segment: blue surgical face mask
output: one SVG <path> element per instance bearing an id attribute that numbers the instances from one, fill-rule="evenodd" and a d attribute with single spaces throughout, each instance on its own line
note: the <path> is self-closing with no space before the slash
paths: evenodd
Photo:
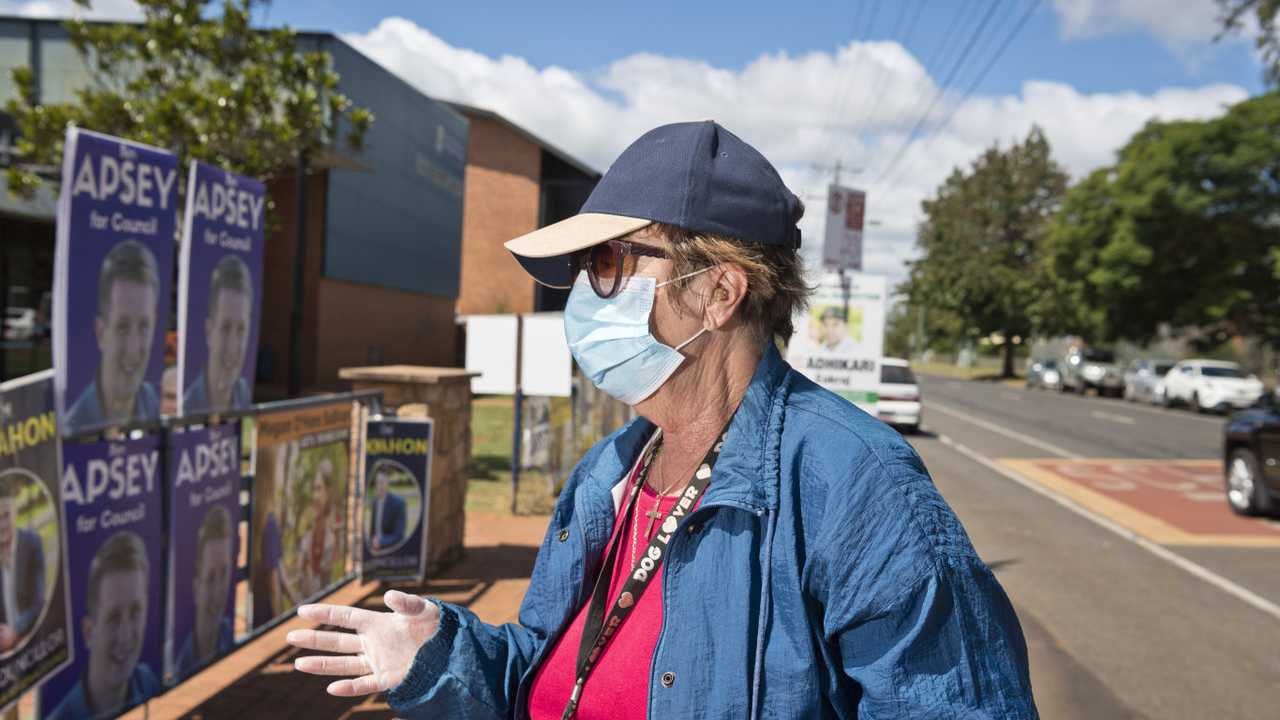
<path id="1" fill-rule="evenodd" d="M 583 372 L 599 390 L 629 405 L 635 405 L 651 395 L 675 372 L 685 358 L 679 350 L 707 331 L 705 327 L 674 348 L 661 343 L 650 333 L 650 318 L 658 287 L 710 270 L 704 268 L 693 273 L 659 283 L 652 277 L 629 277 L 617 295 L 608 299 L 600 298 L 593 290 L 585 272 L 579 274 L 568 298 L 564 318 L 566 337 L 573 357 Z"/>

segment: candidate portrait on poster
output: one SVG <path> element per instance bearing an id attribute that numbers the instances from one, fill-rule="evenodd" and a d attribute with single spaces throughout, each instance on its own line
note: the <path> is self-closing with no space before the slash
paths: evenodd
<path id="1" fill-rule="evenodd" d="M 252 597 L 252 625 L 257 628 L 319 594 L 341 579 L 347 570 L 348 501 L 350 490 L 350 465 L 353 408 L 349 400 L 302 409 L 277 411 L 257 416 L 251 512 L 250 590 Z"/>
<path id="2" fill-rule="evenodd" d="M 160 692 L 163 657 L 163 634 L 162 477 L 159 435 L 143 434 L 129 439 L 109 442 L 63 443 L 62 487 L 69 542 L 67 556 L 72 601 L 71 616 L 76 648 L 72 665 L 43 684 L 40 699 L 41 717 L 62 720 L 112 717 Z"/>
<path id="3" fill-rule="evenodd" d="M 183 680 L 234 648 L 234 587 L 239 546 L 240 500 L 240 424 L 230 424 L 170 431 L 169 439 L 169 610 L 167 635 L 168 673 L 175 681 Z"/>
<path id="4" fill-rule="evenodd" d="M 158 419 L 161 409 L 161 379 L 164 367 L 164 336 L 169 324 L 176 215 L 177 171 L 175 155 L 156 148 L 72 127 L 67 130 L 57 216 L 53 288 L 53 366 L 55 370 L 55 396 L 64 435 L 90 434 L 110 427 L 145 424 Z"/>
<path id="5" fill-rule="evenodd" d="M 179 410 L 181 414 L 219 413 L 247 408 L 252 401 L 260 313 L 265 201 L 265 191 L 262 182 L 193 160 L 190 168 L 179 275 L 178 374 L 182 389 Z"/>
<path id="6" fill-rule="evenodd" d="M 363 579 L 410 581 L 421 580 L 425 572 L 427 510 L 433 423 L 429 420 L 390 418 L 370 418 L 366 423 L 364 450 L 363 537 L 360 571 Z"/>
<path id="7" fill-rule="evenodd" d="M 59 484 L 58 433 L 54 400 L 53 371 L 49 370 L 0 384 L 0 713 L 12 705 L 25 692 L 68 664 L 71 652 L 65 567 L 62 560 L 65 543 L 63 515 Z"/>

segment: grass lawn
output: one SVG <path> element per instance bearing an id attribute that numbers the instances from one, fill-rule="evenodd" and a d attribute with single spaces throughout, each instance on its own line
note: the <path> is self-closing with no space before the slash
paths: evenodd
<path id="1" fill-rule="evenodd" d="M 999 367 L 976 366 L 970 367 L 960 367 L 946 363 L 927 363 L 912 361 L 911 366 L 913 371 L 920 374 L 935 375 L 965 380 L 997 381 L 1021 385 L 1024 381 L 1023 377 L 1015 374 L 1014 378 L 1001 380 Z"/>
<path id="2" fill-rule="evenodd" d="M 491 396 L 473 399 L 472 408 L 472 450 L 466 504 L 466 511 L 511 513 L 511 459 L 514 410 L 512 396 Z M 545 474 L 535 471 L 521 471 L 516 511 L 521 515 L 549 515 L 554 506 L 555 496 L 551 493 Z"/>

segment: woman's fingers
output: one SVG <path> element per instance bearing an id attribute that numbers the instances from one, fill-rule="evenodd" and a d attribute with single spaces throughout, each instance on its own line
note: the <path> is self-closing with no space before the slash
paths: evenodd
<path id="1" fill-rule="evenodd" d="M 361 677 L 336 681 L 328 685 L 327 690 L 329 694 L 342 697 L 363 696 L 383 691 L 374 675 L 370 674 Z"/>
<path id="2" fill-rule="evenodd" d="M 407 615 L 418 615 L 426 609 L 427 601 L 422 597 L 395 590 L 388 590 L 384 595 L 384 602 L 392 611 Z"/>
<path id="3" fill-rule="evenodd" d="M 341 627 L 353 630 L 361 630 L 380 615 L 380 613 L 353 607 L 325 604 L 306 604 L 299 606 L 297 612 L 298 616 L 313 622 Z"/>
<path id="4" fill-rule="evenodd" d="M 297 670 L 311 674 L 320 675 L 358 676 L 370 673 L 371 669 L 364 655 L 348 655 L 346 656 L 311 656 L 296 658 L 294 665 Z"/>
<path id="5" fill-rule="evenodd" d="M 287 642 L 298 648 L 327 652 L 350 654 L 363 652 L 363 644 L 359 636 L 352 633 L 305 629 L 290 631 L 286 637 Z"/>

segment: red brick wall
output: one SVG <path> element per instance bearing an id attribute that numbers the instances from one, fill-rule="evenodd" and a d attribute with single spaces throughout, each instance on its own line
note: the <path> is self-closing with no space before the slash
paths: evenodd
<path id="1" fill-rule="evenodd" d="M 539 179 L 541 171 L 541 148 L 494 120 L 469 116 L 470 121 L 465 185 L 460 294 L 457 303 L 458 314 L 531 312 L 534 308 L 534 283 L 502 245 L 505 241 L 536 229 L 539 221 Z"/>
<path id="2" fill-rule="evenodd" d="M 456 336 L 453 299 L 322 277 L 318 285 L 317 316 L 321 331 L 317 339 L 315 389 L 344 389 L 350 384 L 338 379 L 338 369 L 345 367 L 396 364 L 451 366 L 455 364 Z"/>

